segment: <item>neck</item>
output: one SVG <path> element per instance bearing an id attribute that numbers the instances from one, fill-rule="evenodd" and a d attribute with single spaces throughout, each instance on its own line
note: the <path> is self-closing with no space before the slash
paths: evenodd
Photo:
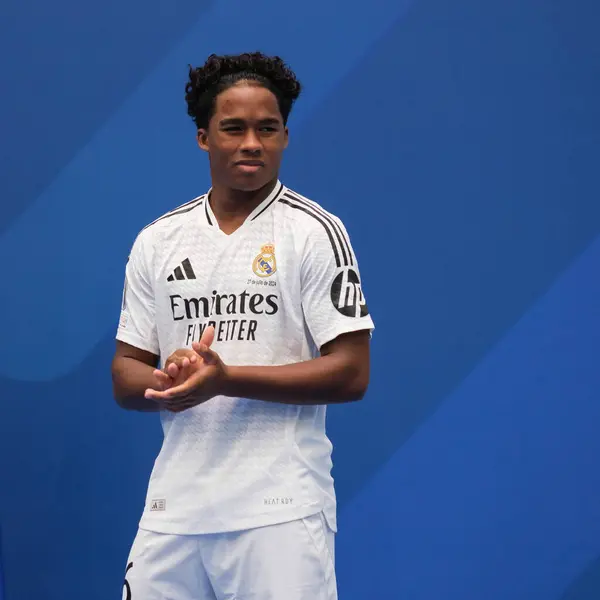
<path id="1" fill-rule="evenodd" d="M 210 205 L 215 216 L 219 224 L 241 224 L 252 212 L 259 204 L 264 201 L 273 190 L 278 180 L 274 179 L 260 189 L 252 191 L 242 191 L 229 188 L 214 181 L 209 198 Z"/>

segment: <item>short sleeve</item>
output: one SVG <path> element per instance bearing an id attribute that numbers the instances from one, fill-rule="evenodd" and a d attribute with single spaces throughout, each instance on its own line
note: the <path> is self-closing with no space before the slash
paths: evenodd
<path id="1" fill-rule="evenodd" d="M 322 227 L 316 227 L 309 234 L 305 244 L 301 265 L 302 303 L 306 323 L 316 345 L 319 349 L 326 343 L 345 333 L 361 330 L 373 331 L 375 325 L 370 315 L 361 283 L 360 273 L 355 255 L 346 229 L 341 221 L 329 214 L 327 221 L 322 220 Z"/>
<path id="2" fill-rule="evenodd" d="M 123 290 L 121 312 L 116 336 L 118 340 L 159 356 L 159 348 L 155 315 L 155 300 L 152 279 L 148 265 L 149 259 L 141 233 L 136 239 L 131 250 L 125 271 L 125 280 Z"/>

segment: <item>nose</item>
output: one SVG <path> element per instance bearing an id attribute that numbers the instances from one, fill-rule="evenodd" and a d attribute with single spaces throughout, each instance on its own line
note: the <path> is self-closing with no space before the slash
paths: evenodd
<path id="1" fill-rule="evenodd" d="M 262 149 L 262 145 L 259 137 L 252 128 L 247 129 L 243 138 L 239 149 L 243 153 L 255 155 L 260 153 Z"/>

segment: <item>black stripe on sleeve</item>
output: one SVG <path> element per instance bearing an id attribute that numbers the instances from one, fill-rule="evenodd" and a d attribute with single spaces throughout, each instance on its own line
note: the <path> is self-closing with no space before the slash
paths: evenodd
<path id="1" fill-rule="evenodd" d="M 339 243 L 345 263 L 345 265 L 354 265 L 350 244 L 347 238 L 344 234 L 336 221 L 320 207 L 298 196 L 294 193 L 288 190 L 285 195 L 299 203 L 311 208 L 325 219 L 331 226 Z"/>
<path id="2" fill-rule="evenodd" d="M 317 220 L 324 228 L 329 238 L 335 257 L 338 269 L 341 265 L 340 256 L 332 233 L 330 224 L 325 221 L 321 217 L 311 206 L 307 207 L 302 204 L 297 203 L 290 198 L 289 199 L 285 193 L 284 196 L 278 201 L 280 202 L 305 213 Z"/>
<path id="3" fill-rule="evenodd" d="M 170 217 L 181 214 L 186 213 L 201 205 L 203 201 L 204 197 L 199 198 L 187 203 L 176 209 L 166 214 L 147 225 L 144 229 L 146 229 L 159 222 Z"/>

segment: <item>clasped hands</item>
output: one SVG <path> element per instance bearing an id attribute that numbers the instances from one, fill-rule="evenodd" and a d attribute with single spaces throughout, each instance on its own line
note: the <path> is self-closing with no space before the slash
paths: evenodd
<path id="1" fill-rule="evenodd" d="M 145 397 L 157 401 L 166 410 L 177 413 L 202 403 L 219 394 L 227 375 L 227 368 L 217 353 L 209 347 L 214 342 L 215 329 L 211 326 L 205 329 L 199 342 L 193 342 L 192 349 L 180 349 L 171 354 L 165 363 L 163 370 L 155 369 L 153 373 L 155 380 L 155 386 L 146 390 Z"/>

